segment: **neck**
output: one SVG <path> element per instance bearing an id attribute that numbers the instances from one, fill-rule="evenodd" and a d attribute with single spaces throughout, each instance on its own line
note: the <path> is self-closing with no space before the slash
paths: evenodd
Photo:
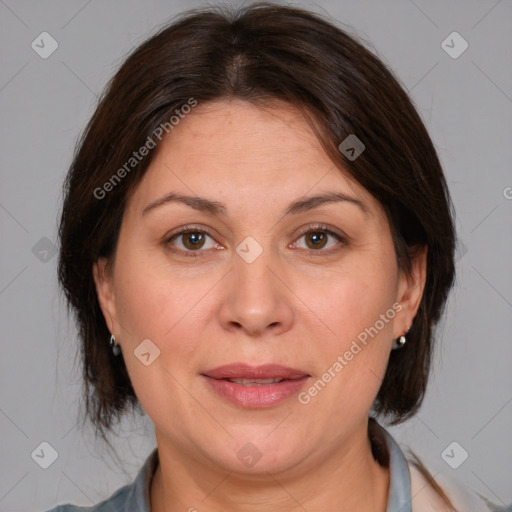
<path id="1" fill-rule="evenodd" d="M 210 465 L 198 463 L 197 459 L 189 457 L 157 437 L 159 464 L 152 481 L 151 490 L 151 512 L 219 512 L 227 510 L 231 512 L 273 512 L 278 509 L 296 512 L 323 510 L 356 510 L 360 512 L 386 512 L 390 476 L 389 469 L 380 465 L 373 457 L 367 429 L 363 428 L 337 448 L 329 451 L 329 455 L 287 471 L 273 474 L 266 472 L 256 476 L 248 476 L 220 470 L 213 470 Z"/>

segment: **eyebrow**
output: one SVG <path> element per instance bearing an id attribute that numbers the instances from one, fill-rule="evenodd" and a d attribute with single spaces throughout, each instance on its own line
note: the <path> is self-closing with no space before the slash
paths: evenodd
<path id="1" fill-rule="evenodd" d="M 225 216 L 227 212 L 226 204 L 205 198 L 196 196 L 189 196 L 177 193 L 171 192 L 145 206 L 141 215 L 145 215 L 151 211 L 163 205 L 176 202 L 184 204 L 199 211 L 213 215 L 220 215 Z M 320 194 L 299 199 L 291 203 L 284 212 L 285 215 L 292 215 L 301 213 L 311 210 L 324 204 L 338 202 L 347 202 L 358 206 L 366 215 L 370 212 L 363 202 L 356 198 L 340 192 L 332 192 Z"/>

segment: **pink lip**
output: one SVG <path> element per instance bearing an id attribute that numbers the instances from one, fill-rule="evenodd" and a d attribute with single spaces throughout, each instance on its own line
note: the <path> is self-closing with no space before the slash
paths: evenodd
<path id="1" fill-rule="evenodd" d="M 242 378 L 264 379 L 268 378 L 297 379 L 308 375 L 305 372 L 295 369 L 275 364 L 268 364 L 257 366 L 253 366 L 243 363 L 233 363 L 235 364 L 224 365 L 211 370 L 205 371 L 203 375 L 217 379 Z"/>
<path id="2" fill-rule="evenodd" d="M 255 367 L 242 363 L 221 366 L 207 371 L 202 375 L 207 381 L 215 392 L 238 406 L 251 409 L 270 407 L 275 405 L 298 393 L 310 376 L 299 370 L 273 364 L 269 364 Z M 279 379 L 286 379 L 281 382 L 270 384 L 247 386 L 228 381 L 233 378 L 258 379 L 274 378 Z"/>

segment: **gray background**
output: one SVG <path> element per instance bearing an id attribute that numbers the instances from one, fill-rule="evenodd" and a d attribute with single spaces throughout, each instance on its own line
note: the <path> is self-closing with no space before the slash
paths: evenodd
<path id="1" fill-rule="evenodd" d="M 61 186 L 79 133 L 92 113 L 98 95 L 125 54 L 178 11 L 205 3 L 178 1 L 28 1 L 0 0 L 0 51 L 1 165 L 0 220 L 2 234 L 0 276 L 1 339 L 0 404 L 0 511 L 40 511 L 62 502 L 91 505 L 131 480 L 155 442 L 151 422 L 145 417 L 126 420 L 112 441 L 122 461 L 121 468 L 101 443 L 95 443 L 90 429 L 78 426 L 80 379 L 74 327 L 63 307 L 56 283 L 56 257 L 51 251 L 60 205 Z M 327 13 L 362 36 L 393 69 L 412 96 L 437 146 L 455 203 L 460 240 L 457 283 L 439 331 L 441 339 L 426 400 L 418 416 L 392 431 L 404 447 L 412 446 L 435 475 L 453 477 L 500 504 L 512 502 L 512 345 L 510 337 L 512 326 L 511 214 L 512 210 L 512 123 L 512 4 L 511 0 L 451 1 L 402 0 L 382 1 L 328 1 L 296 4 Z M 48 31 L 60 46 L 48 59 L 42 59 L 30 46 L 42 31 Z M 469 43 L 469 48 L 455 60 L 444 51 L 440 43 L 455 30 Z M 450 468 L 440 455 L 451 442 L 457 441 L 470 455 L 457 469 Z M 42 470 L 30 455 L 45 440 L 59 453 L 50 468 Z M 455 459 L 463 453 L 456 447 Z"/>

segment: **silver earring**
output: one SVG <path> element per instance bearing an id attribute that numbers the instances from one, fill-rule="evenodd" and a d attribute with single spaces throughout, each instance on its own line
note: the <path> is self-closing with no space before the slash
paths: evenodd
<path id="1" fill-rule="evenodd" d="M 393 350 L 400 349 L 405 345 L 406 341 L 405 333 L 398 338 L 394 340 L 393 346 L 392 348 Z"/>
<path id="2" fill-rule="evenodd" d="M 121 352 L 121 348 L 120 345 L 115 343 L 115 336 L 112 334 L 110 338 L 110 347 L 114 356 L 118 356 Z"/>

